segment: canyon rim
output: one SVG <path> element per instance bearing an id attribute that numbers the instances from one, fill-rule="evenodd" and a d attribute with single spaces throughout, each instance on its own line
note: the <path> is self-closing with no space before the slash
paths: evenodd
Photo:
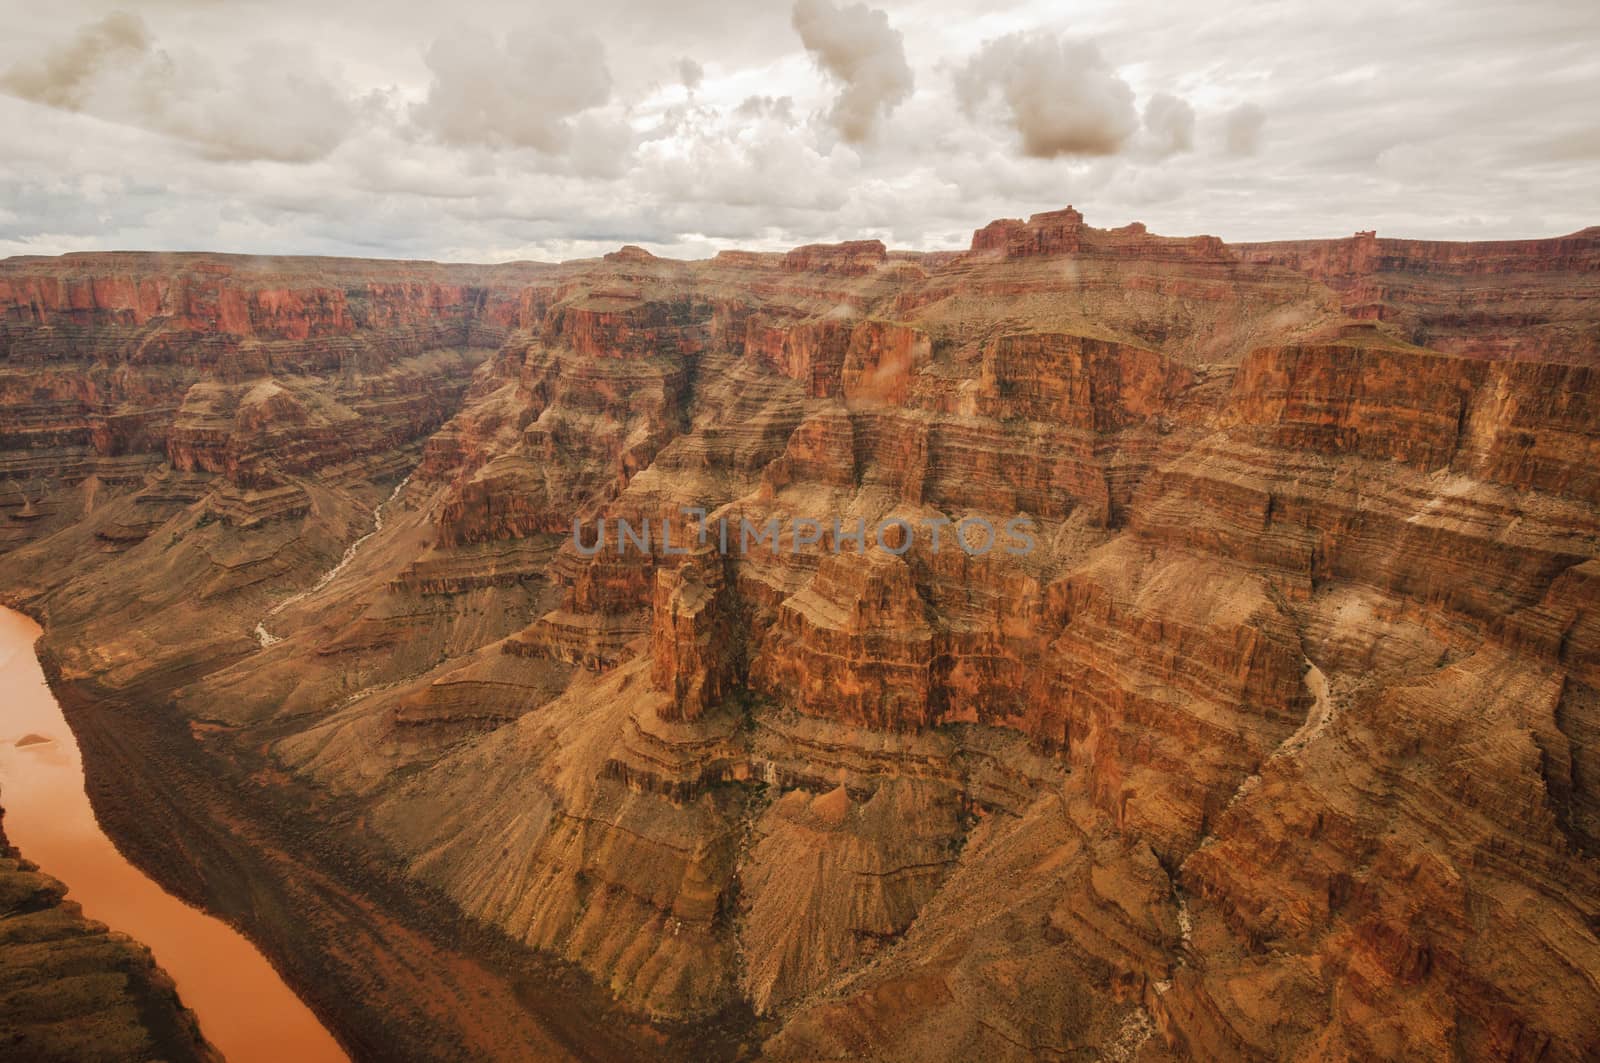
<path id="1" fill-rule="evenodd" d="M 22 1063 L 514 1061 L 1068 1062 L 1600 1061 L 1600 200 L 1600 5 L 1553 0 L 1444 5 L 786 0 L 737 5 L 279 2 L 0 4 L 0 549 L 0 1060 Z"/>

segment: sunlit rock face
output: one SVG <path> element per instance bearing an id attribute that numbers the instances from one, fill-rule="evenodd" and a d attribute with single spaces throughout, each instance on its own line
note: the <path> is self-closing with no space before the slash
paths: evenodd
<path id="1" fill-rule="evenodd" d="M 897 253 L 872 240 L 677 263 L 630 248 L 591 262 L 501 266 L 100 254 L 0 263 L 0 577 L 45 619 L 64 673 L 162 698 L 228 736 L 217 743 L 354 808 L 366 834 L 469 917 L 574 962 L 634 1010 L 692 1022 L 737 1006 L 762 1014 L 771 1058 L 1592 1058 L 1600 1043 L 1600 231 L 1507 244 L 1437 244 L 1376 238 L 1246 245 L 1089 226 L 1070 208 L 979 228 L 966 254 Z M 1029 530 L 1026 550 L 976 541 L 1016 520 Z M 894 520 L 916 530 L 908 543 L 873 531 Z M 619 521 L 649 537 L 619 546 Z"/>

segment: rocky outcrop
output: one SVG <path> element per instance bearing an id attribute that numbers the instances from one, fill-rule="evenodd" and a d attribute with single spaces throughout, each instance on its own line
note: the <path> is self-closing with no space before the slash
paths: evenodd
<path id="1" fill-rule="evenodd" d="M 786 272 L 814 272 L 847 276 L 869 274 L 887 261 L 887 252 L 884 244 L 877 240 L 843 242 L 838 244 L 811 244 L 794 249 L 783 256 L 782 267 Z"/>
<path id="2" fill-rule="evenodd" d="M 1067 254 L 1081 250 L 1084 219 L 1081 213 L 1069 206 L 1061 210 L 1032 215 L 1026 223 L 1015 219 L 998 220 L 974 232 L 970 251 L 980 254 L 998 254 L 1006 258 Z"/>
<path id="3" fill-rule="evenodd" d="M 914 729 L 931 724 L 936 710 L 930 696 L 934 635 L 907 562 L 884 549 L 828 556 L 806 587 L 783 602 L 769 644 L 760 647 L 752 680 L 756 687 L 793 705 L 800 712 L 879 730 Z"/>
<path id="4" fill-rule="evenodd" d="M 519 285 L 495 284 L 476 270 L 406 262 L 367 272 L 350 260 L 277 260 L 215 255 L 84 254 L 55 259 L 12 259 L 0 264 L 0 387 L 8 411 L 0 436 L 0 508 L 28 516 L 7 521 L 0 533 L 12 546 L 59 527 L 58 509 L 79 510 L 62 495 L 83 485 L 99 500 L 137 487 L 156 464 L 224 477 L 243 500 L 232 508 L 285 516 L 306 511 L 253 496 L 313 474 L 383 477 L 396 471 L 394 455 L 425 438 L 454 413 L 475 364 L 504 339 L 517 314 Z M 138 540 L 136 520 L 104 540 L 124 545 Z"/>
<path id="5" fill-rule="evenodd" d="M 969 250 L 974 256 L 1020 259 L 1081 254 L 1098 255 L 1110 254 L 1134 258 L 1169 258 L 1185 261 L 1232 261 L 1235 257 L 1218 238 L 1207 236 L 1182 239 L 1164 238 L 1150 234 L 1142 223 L 1135 222 L 1116 229 L 1102 230 L 1087 226 L 1082 213 L 1069 206 L 1061 210 L 1034 214 L 1025 222 L 1015 219 L 997 220 L 974 232 Z M 1269 257 L 1258 261 L 1276 261 Z"/>
<path id="6" fill-rule="evenodd" d="M 652 611 L 651 659 L 653 685 L 670 695 L 670 702 L 661 713 L 663 719 L 692 722 L 720 704 L 738 688 L 742 663 L 737 658 L 736 620 L 720 555 L 705 547 L 698 552 L 694 560 L 676 568 L 657 570 Z"/>

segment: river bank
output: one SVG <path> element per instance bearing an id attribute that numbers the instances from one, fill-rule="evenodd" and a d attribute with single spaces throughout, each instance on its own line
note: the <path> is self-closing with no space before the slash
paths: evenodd
<path id="1" fill-rule="evenodd" d="M 37 1028 L 54 1009 L 70 1020 L 77 1006 L 106 1014 L 102 1022 L 64 1022 L 52 1037 L 88 1038 L 70 1053 L 83 1058 L 95 1040 L 128 1048 L 136 1037 L 123 996 L 137 997 L 136 1013 L 146 1016 L 150 1039 L 168 1055 L 205 1059 L 210 1046 L 192 1044 L 191 1029 L 197 1016 L 215 1047 L 236 1063 L 294 1058 L 305 1063 L 341 1063 L 348 1057 L 250 941 L 233 928 L 167 892 L 120 853 L 98 824 L 86 791 L 81 756 L 74 733 L 48 686 L 34 648 L 40 628 L 23 614 L 0 609 L 0 683 L 7 694 L 0 710 L 0 798 L 9 807 L 10 883 L 17 894 L 6 909 L 29 926 L 7 919 L 17 949 L 31 957 L 19 975 L 37 991 L 11 1003 Z M 126 987 L 111 980 L 83 980 L 72 973 L 86 949 L 91 963 L 126 972 Z M 61 967 L 65 981 L 50 981 L 49 972 Z M 47 1043 L 30 1049 L 49 1053 Z"/>
<path id="2" fill-rule="evenodd" d="M 158 965 L 149 947 L 86 916 L 64 883 L 48 874 L 11 844 L 4 827 L 4 808 L 0 806 L 0 1050 L 8 1058 L 79 1063 L 83 1061 L 156 1058 L 176 1063 L 220 1063 L 222 1056 L 205 1038 L 196 1015 L 184 1004 L 169 973 Z"/>
<path id="3" fill-rule="evenodd" d="M 451 905 L 418 886 L 381 852 L 364 846 L 358 809 L 346 808 L 275 769 L 263 752 L 271 736 L 252 732 L 250 744 L 194 727 L 172 707 L 169 692 L 225 660 L 149 676 L 136 688 L 112 691 L 86 679 L 63 679 L 45 638 L 39 662 L 79 741 L 95 814 L 122 852 L 168 891 L 244 930 L 355 1059 L 535 1058 L 597 1060 L 734 1058 L 747 1029 L 737 1018 L 692 1032 L 660 1029 L 617 1006 L 610 995 L 569 965 L 539 954 L 459 915 Z"/>

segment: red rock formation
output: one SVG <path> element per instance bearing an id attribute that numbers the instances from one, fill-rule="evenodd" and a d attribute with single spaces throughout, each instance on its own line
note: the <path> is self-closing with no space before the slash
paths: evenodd
<path id="1" fill-rule="evenodd" d="M 1413 343 L 1479 358 L 1592 364 L 1600 343 L 1589 327 L 1589 308 L 1600 291 L 1600 227 L 1592 227 L 1561 239 L 1460 243 L 1386 239 L 1368 231 L 1340 241 L 1297 241 L 1236 245 L 1236 251 L 1247 261 L 1289 266 L 1325 284 L 1340 295 L 1345 312 L 1355 318 L 1393 323 Z"/>
<path id="2" fill-rule="evenodd" d="M 1081 213 L 1069 206 L 1061 210 L 1034 214 L 1024 223 L 1019 220 L 1007 219 L 993 222 L 974 233 L 970 250 L 975 253 L 997 253 L 1006 258 L 1068 254 L 1081 250 L 1084 219 Z"/>
<path id="3" fill-rule="evenodd" d="M 661 714 L 663 719 L 694 722 L 737 689 L 739 662 L 734 659 L 735 621 L 720 557 L 708 546 L 698 552 L 693 561 L 672 569 L 658 569 L 652 608 L 651 679 L 655 686 L 672 698 Z"/>
<path id="4" fill-rule="evenodd" d="M 757 652 L 751 678 L 756 687 L 808 714 L 882 730 L 917 728 L 931 724 L 935 714 L 930 698 L 933 632 L 905 561 L 884 550 L 841 554 L 824 559 L 810 585 L 782 603 L 770 642 Z"/>
<path id="5" fill-rule="evenodd" d="M 813 272 L 846 276 L 869 274 L 887 261 L 887 252 L 883 242 L 876 240 L 842 242 L 838 244 L 816 244 L 799 247 L 785 254 L 782 260 L 782 267 L 785 271 L 800 272 Z"/>

